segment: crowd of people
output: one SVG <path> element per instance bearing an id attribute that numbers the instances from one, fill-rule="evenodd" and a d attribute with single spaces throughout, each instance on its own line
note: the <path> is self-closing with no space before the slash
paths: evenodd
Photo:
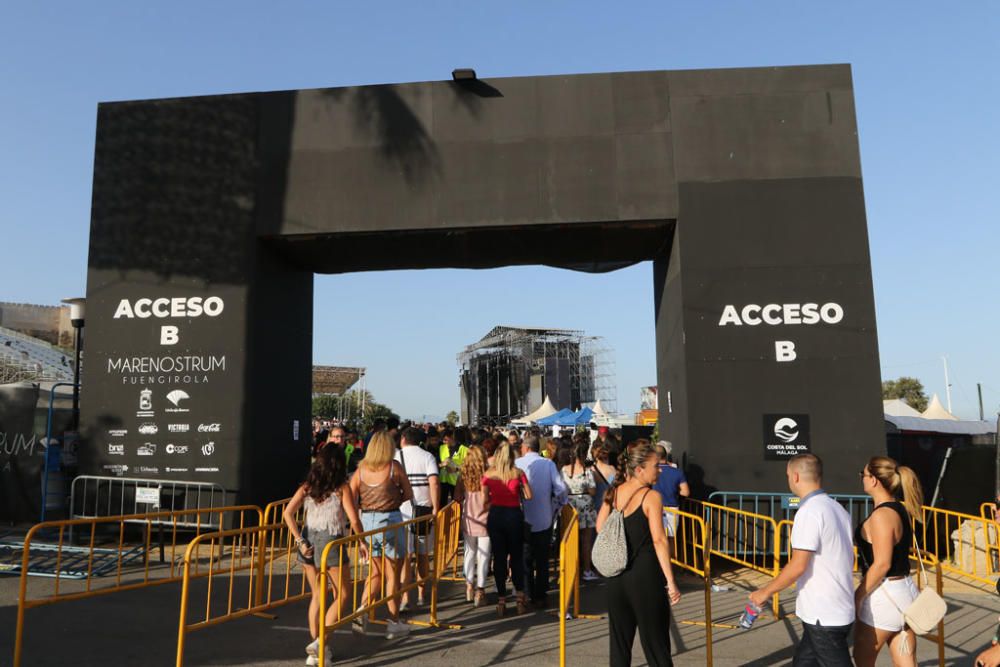
<path id="1" fill-rule="evenodd" d="M 492 576 L 497 616 L 546 609 L 554 534 L 563 505 L 571 504 L 579 520 L 581 577 L 585 582 L 602 578 L 591 565 L 593 542 L 614 513 L 619 513 L 627 542 L 627 562 L 622 573 L 606 578 L 611 666 L 630 665 L 636 631 L 648 665 L 670 665 L 670 606 L 681 598 L 670 564 L 677 519 L 663 508 L 677 508 L 690 491 L 683 472 L 673 463 L 670 443 L 639 439 L 624 446 L 605 428 L 593 438 L 586 430 L 553 438 L 532 427 L 524 431 L 427 425 L 400 425 L 391 421 L 377 425 L 364 439 L 338 424 L 318 434 L 313 465 L 284 514 L 299 549 L 299 557 L 314 593 L 319 590 L 317 556 L 328 541 L 351 532 L 389 528 L 361 550 L 372 565 L 364 599 L 383 584 L 389 597 L 409 582 L 427 578 L 431 536 L 390 529 L 394 524 L 437 511 L 451 501 L 461 504 L 466 600 L 476 607 L 486 605 Z M 855 530 L 845 509 L 822 490 L 822 461 L 812 453 L 790 458 L 786 468 L 789 490 L 800 499 L 791 534 L 791 559 L 776 578 L 749 595 L 750 604 L 762 609 L 773 594 L 797 583 L 796 614 L 802 622 L 803 636 L 796 649 L 793 665 L 872 665 L 886 646 L 896 667 L 916 665 L 914 632 L 905 624 L 903 611 L 918 597 L 910 566 L 913 520 L 918 520 L 923 493 L 914 471 L 885 456 L 872 457 L 860 470 L 859 481 L 875 508 Z M 335 601 L 327 613 L 327 624 L 344 612 L 347 556 L 338 552 L 327 562 Z M 402 608 L 424 604 L 424 591 L 418 585 L 415 596 L 389 601 L 387 637 L 405 636 L 409 627 L 398 617 Z M 315 639 L 320 629 L 316 601 L 309 609 L 310 632 Z M 304 506 L 307 512 L 303 531 L 295 524 L 295 513 Z M 317 641 L 307 646 L 310 664 L 317 664 Z M 861 571 L 860 584 L 854 584 L 855 547 Z M 992 665 L 997 657 L 987 651 L 979 662 Z M 357 620 L 355 630 L 365 632 L 365 620 Z"/>
<path id="2" fill-rule="evenodd" d="M 647 655 L 669 656 L 669 636 L 636 619 L 645 618 L 651 596 L 636 596 L 653 563 L 665 583 L 656 619 L 669 618 L 669 602 L 680 597 L 670 567 L 667 534 L 673 531 L 662 510 L 663 502 L 673 507 L 688 490 L 683 475 L 670 460 L 670 444 L 640 440 L 625 447 L 609 428 L 552 436 L 534 427 L 522 431 L 425 424 L 418 426 L 391 421 L 379 422 L 363 438 L 358 431 L 336 423 L 315 425 L 312 467 L 284 512 L 314 597 L 309 610 L 309 627 L 314 640 L 306 647 L 308 664 L 318 664 L 319 557 L 328 542 L 354 532 L 382 530 L 364 543 L 360 556 L 371 564 L 360 604 L 382 589 L 388 597 L 387 638 L 406 636 L 409 628 L 398 616 L 404 609 L 423 606 L 433 535 L 391 526 L 437 511 L 451 501 L 460 503 L 466 600 L 476 607 L 485 606 L 492 587 L 498 617 L 547 609 L 556 531 L 563 506 L 569 503 L 579 519 L 581 576 L 585 582 L 601 579 L 589 563 L 594 533 L 611 507 L 627 513 L 629 530 L 638 530 L 626 576 L 613 578 L 611 628 L 624 662 L 630 661 L 632 638 L 638 628 Z M 332 551 L 327 563 L 333 602 L 327 613 L 327 624 L 344 614 L 349 556 L 344 548 Z M 646 483 L 656 488 L 635 505 L 621 504 L 623 495 Z M 656 526 L 632 529 L 636 507 Z M 363 615 L 353 623 L 356 632 L 367 632 L 367 617 Z M 296 524 L 296 517 L 303 506 L 307 511 L 302 529 Z M 396 595 L 414 581 L 413 590 Z"/>

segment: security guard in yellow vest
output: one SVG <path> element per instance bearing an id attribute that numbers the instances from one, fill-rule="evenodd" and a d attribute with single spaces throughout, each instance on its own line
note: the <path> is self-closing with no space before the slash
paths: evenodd
<path id="1" fill-rule="evenodd" d="M 455 436 L 453 432 L 445 432 L 442 443 L 439 448 L 439 478 L 442 496 L 442 506 L 448 503 L 453 496 L 455 486 L 458 480 L 460 468 L 469 449 L 465 444 L 455 445 Z"/>

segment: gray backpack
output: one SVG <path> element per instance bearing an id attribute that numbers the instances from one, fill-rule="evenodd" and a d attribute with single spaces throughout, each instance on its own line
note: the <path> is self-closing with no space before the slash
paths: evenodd
<path id="1" fill-rule="evenodd" d="M 623 511 L 612 506 L 611 511 L 594 543 L 592 551 L 592 565 L 606 578 L 614 577 L 622 573 L 628 565 L 628 547 L 626 537 Z M 623 505 L 623 509 L 629 505 L 628 501 Z"/>

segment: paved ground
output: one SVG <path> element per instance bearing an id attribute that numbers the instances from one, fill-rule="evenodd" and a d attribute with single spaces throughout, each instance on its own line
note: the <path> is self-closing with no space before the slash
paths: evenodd
<path id="1" fill-rule="evenodd" d="M 28 610 L 24 667 L 131 665 L 155 666 L 174 664 L 180 585 L 168 584 L 154 588 Z M 473 610 L 456 585 L 442 585 L 446 596 L 440 620 L 465 626 L 461 631 L 416 628 L 408 639 L 388 641 L 381 636 L 358 637 L 346 631 L 336 633 L 332 643 L 337 665 L 409 665 L 432 664 L 436 667 L 489 665 L 532 666 L 558 664 L 558 617 L 551 613 L 496 619 L 492 606 Z M 278 619 L 245 618 L 195 632 L 189 637 L 186 665 L 218 665 L 289 666 L 302 664 L 308 636 L 305 626 L 305 604 L 298 603 L 278 610 Z M 790 663 L 793 647 L 802 631 L 794 617 L 777 621 L 764 615 L 752 631 L 716 628 L 713 645 L 715 665 L 781 665 Z M 947 655 L 948 665 L 967 665 L 993 634 L 1000 603 L 997 597 L 964 585 L 948 586 Z M 671 638 L 676 665 L 705 665 L 705 628 L 683 622 L 703 618 L 704 596 L 699 580 L 682 576 L 683 600 L 674 610 Z M 607 665 L 607 621 L 578 619 L 568 622 L 568 665 Z M 719 575 L 715 583 L 732 586 L 734 590 L 712 594 L 713 616 L 717 623 L 734 625 L 748 589 L 761 575 L 733 570 Z M 10 664 L 16 612 L 17 577 L 0 577 L 0 665 Z M 583 588 L 583 613 L 599 613 L 603 606 L 603 585 L 596 583 Z M 919 665 L 936 665 L 936 647 L 922 640 L 918 647 Z M 633 665 L 645 665 L 637 640 Z M 783 608 L 794 610 L 793 593 L 783 597 Z M 891 662 L 883 655 L 880 666 Z"/>

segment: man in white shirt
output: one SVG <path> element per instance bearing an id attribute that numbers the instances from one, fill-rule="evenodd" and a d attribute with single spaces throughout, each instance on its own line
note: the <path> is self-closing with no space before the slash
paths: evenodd
<path id="1" fill-rule="evenodd" d="M 850 667 L 852 663 L 846 639 L 855 618 L 853 570 L 854 561 L 853 542 L 850 517 L 844 508 L 822 490 L 822 461 L 814 454 L 798 454 L 788 461 L 786 473 L 790 490 L 801 499 L 794 520 L 791 536 L 792 555 L 790 561 L 772 581 L 749 596 L 753 604 L 764 607 L 772 595 L 798 581 L 796 612 L 803 624 L 803 637 L 796 649 L 793 661 L 794 667 L 821 666 Z"/>
<path id="2" fill-rule="evenodd" d="M 553 525 L 560 509 L 567 502 L 568 490 L 555 464 L 539 455 L 540 441 L 536 434 L 527 434 L 521 442 L 521 456 L 515 460 L 515 466 L 525 473 L 532 492 L 532 499 L 522 501 L 527 532 L 525 544 L 525 586 L 535 607 L 539 609 L 545 609 L 549 574 L 549 554 Z"/>
<path id="3" fill-rule="evenodd" d="M 440 508 L 439 470 L 435 456 L 419 447 L 420 433 L 417 428 L 409 427 L 402 432 L 400 449 L 395 456 L 406 472 L 413 494 L 413 502 L 407 501 L 401 505 L 400 510 L 404 522 L 431 512 L 436 515 Z M 409 553 L 416 553 L 417 572 L 421 581 L 428 577 L 429 555 L 433 542 L 433 530 L 431 524 L 425 523 L 410 527 L 408 533 Z M 413 579 L 413 565 L 407 556 L 402 570 L 401 585 L 405 588 Z M 424 595 L 423 586 L 418 586 L 417 591 L 417 605 L 424 605 Z M 402 605 L 407 607 L 410 599 L 409 593 L 404 593 Z"/>

